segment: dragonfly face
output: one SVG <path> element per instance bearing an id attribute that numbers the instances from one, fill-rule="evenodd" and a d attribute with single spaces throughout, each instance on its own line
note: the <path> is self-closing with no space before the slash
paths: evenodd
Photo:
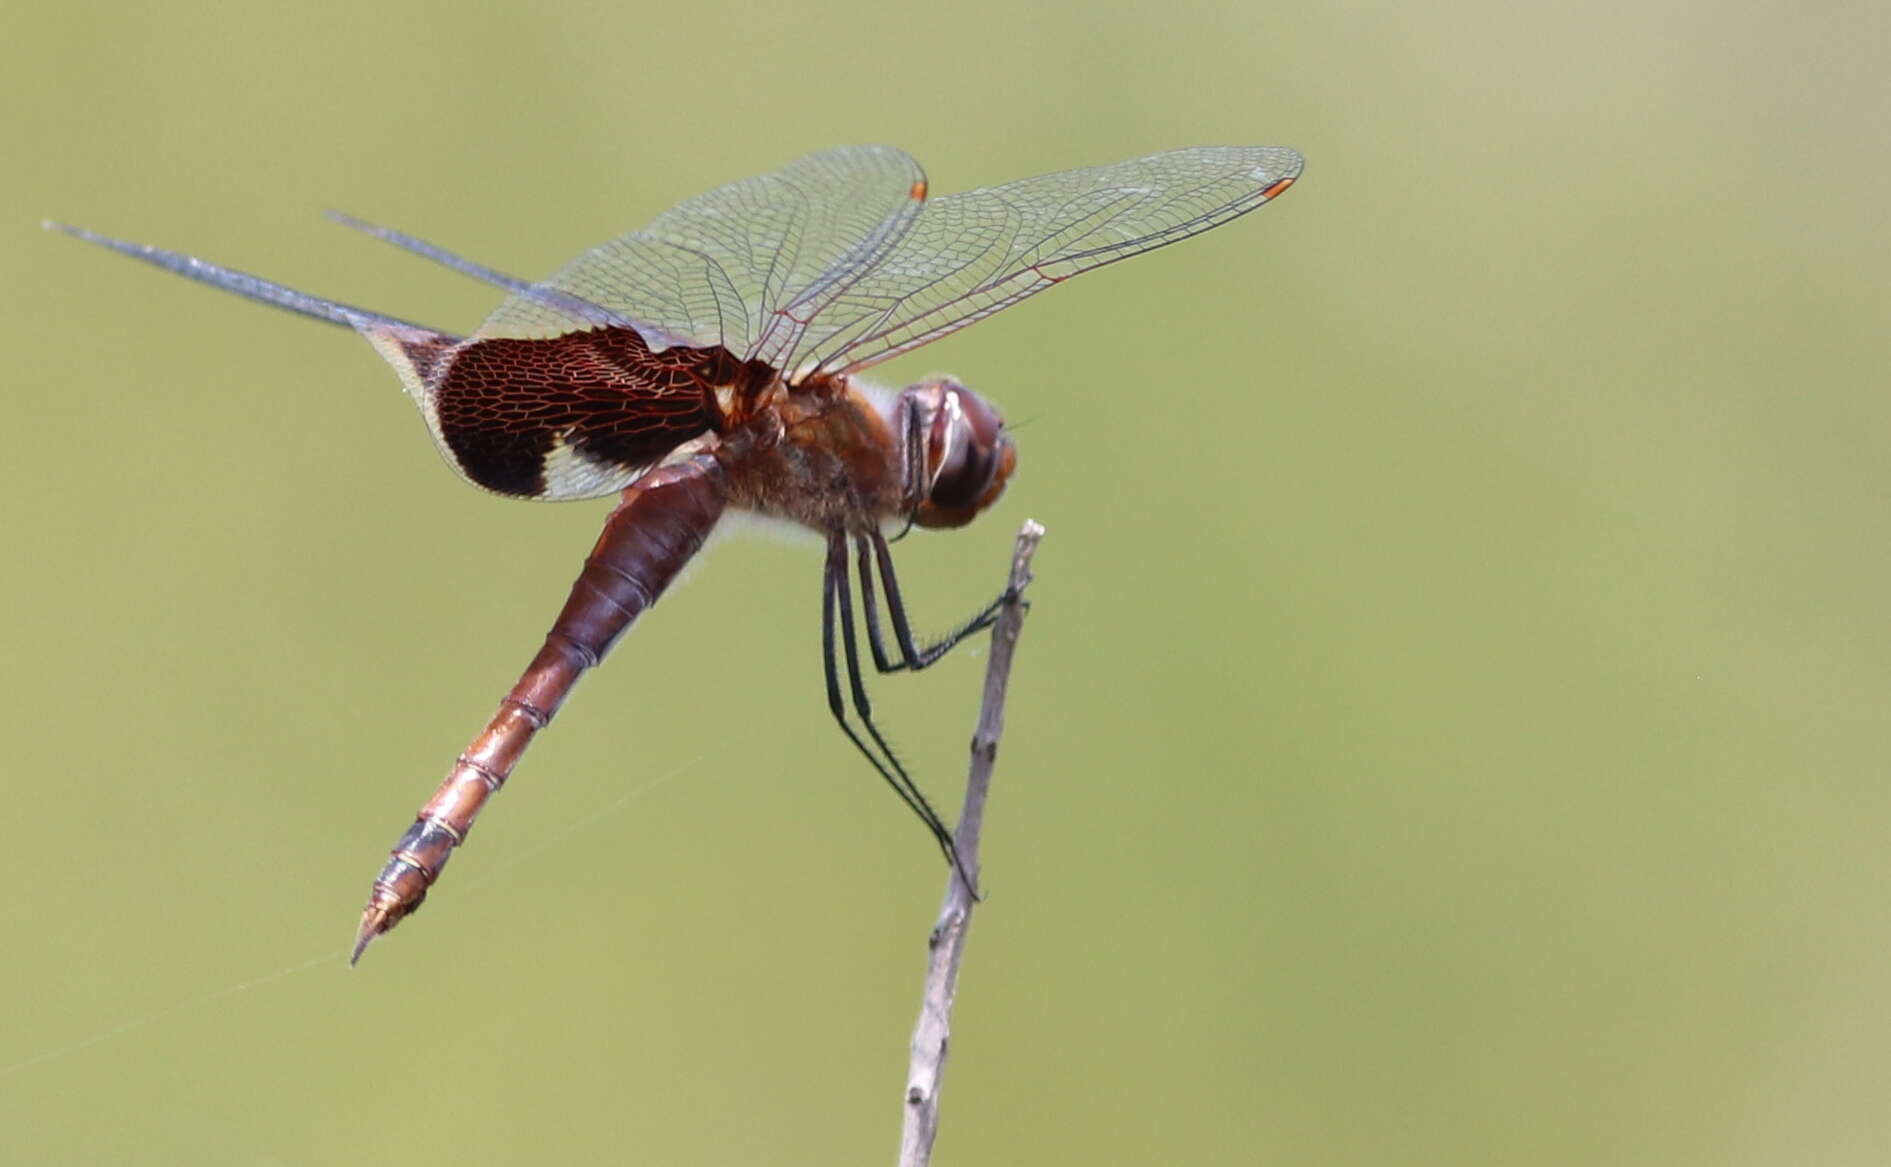
<path id="1" fill-rule="evenodd" d="M 951 836 L 874 725 L 859 662 L 852 586 L 857 577 L 872 663 L 881 673 L 923 669 L 993 618 L 996 600 L 944 639 L 922 649 L 911 633 L 883 528 L 964 526 L 1002 494 L 1017 459 L 998 410 L 955 380 L 941 377 L 909 387 L 888 406 L 856 380 L 864 370 L 998 312 L 1072 276 L 1200 233 L 1267 204 L 1298 178 L 1300 155 L 1280 146 L 1181 149 L 932 199 L 918 163 L 890 146 L 827 149 L 681 203 L 642 229 L 592 249 L 539 283 L 511 277 L 401 232 L 338 215 L 338 221 L 506 290 L 505 302 L 466 338 L 329 300 L 185 255 L 60 226 L 70 234 L 228 291 L 358 331 L 392 364 L 448 464 L 473 484 L 503 495 L 549 501 L 622 494 L 539 653 L 393 849 L 364 908 L 354 954 L 417 908 L 484 806 L 581 676 L 661 594 L 730 507 L 802 522 L 827 538 L 822 619 L 828 703 L 841 727 L 956 864 Z M 878 613 L 883 595 L 893 637 L 889 648 Z"/>
<path id="2" fill-rule="evenodd" d="M 999 498 L 1016 463 L 1016 450 L 997 410 L 967 388 L 948 378 L 941 378 L 906 389 L 901 398 L 913 435 L 909 444 L 921 453 L 914 463 L 920 488 L 913 518 L 916 525 L 926 528 L 951 528 L 965 525 Z"/>

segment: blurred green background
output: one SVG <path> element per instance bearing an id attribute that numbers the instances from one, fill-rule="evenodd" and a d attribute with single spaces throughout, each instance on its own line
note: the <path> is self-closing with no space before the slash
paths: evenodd
<path id="1" fill-rule="evenodd" d="M 1283 143 L 1308 155 L 1306 178 L 1278 204 L 1200 239 L 1091 276 L 881 370 L 893 384 L 950 369 L 1022 420 L 1020 473 L 998 511 L 966 532 L 908 540 L 900 556 L 922 625 L 939 628 L 991 593 L 1023 517 L 1047 524 L 986 837 L 989 889 L 963 972 L 940 1164 L 1865 1164 L 1891 1161 L 1891 764 L 1891 461 L 1888 9 L 1883 4 L 1284 5 L 1179 1 L 1157 5 L 564 6 L 509 17 L 462 5 L 24 7 L 3 17 L 7 515 L 0 581 L 0 730 L 9 746 L 0 866 L 0 1162 L 873 1164 L 892 1160 L 926 937 L 946 872 L 923 834 L 828 724 L 818 678 L 818 550 L 765 536 L 723 541 L 585 685 L 497 802 L 427 910 L 347 970 L 344 949 L 381 855 L 537 646 L 607 506 L 503 503 L 455 480 L 377 356 L 349 334 L 239 302 L 37 229 L 46 215 L 188 251 L 390 313 L 469 330 L 496 301 L 491 291 L 322 222 L 327 205 L 395 224 L 531 276 L 697 192 L 829 144 L 888 140 L 927 164 L 936 194 L 1193 143 Z M 956 807 L 984 650 L 875 690 L 898 740 L 940 803 Z"/>

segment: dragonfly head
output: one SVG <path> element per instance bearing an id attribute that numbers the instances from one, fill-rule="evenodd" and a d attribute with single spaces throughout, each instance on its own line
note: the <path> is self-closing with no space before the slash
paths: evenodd
<path id="1" fill-rule="evenodd" d="M 999 498 L 1016 463 L 1016 450 L 998 411 L 980 396 L 950 377 L 940 377 L 911 386 L 902 393 L 899 414 L 905 420 L 911 495 L 916 499 L 913 522 L 925 528 L 952 528 L 965 525 Z"/>

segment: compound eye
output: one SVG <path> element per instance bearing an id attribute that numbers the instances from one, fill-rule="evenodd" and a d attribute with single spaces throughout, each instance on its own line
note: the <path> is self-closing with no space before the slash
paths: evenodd
<path id="1" fill-rule="evenodd" d="M 915 519 L 923 527 L 953 527 L 963 525 L 997 499 L 1016 459 L 1015 449 L 996 410 L 970 391 L 952 381 L 938 381 L 917 391 L 914 398 L 925 422 L 925 492 Z"/>
<path id="2" fill-rule="evenodd" d="M 1001 429 L 989 410 L 956 392 L 948 392 L 943 408 L 934 420 L 933 470 L 928 489 L 928 499 L 936 506 L 951 510 L 975 506 L 990 485 L 997 467 Z"/>

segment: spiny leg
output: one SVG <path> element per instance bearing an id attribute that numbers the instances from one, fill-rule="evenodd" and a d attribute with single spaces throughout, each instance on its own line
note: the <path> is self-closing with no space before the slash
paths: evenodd
<path id="1" fill-rule="evenodd" d="M 976 886 L 959 857 L 951 833 L 899 761 L 873 721 L 860 666 L 853 611 L 845 535 L 837 533 L 830 537 L 824 576 L 823 619 L 823 662 L 830 710 L 847 737 L 926 826 L 973 896 L 977 895 Z M 855 712 L 879 753 L 875 752 L 855 731 L 848 719 L 839 681 L 834 642 L 834 625 L 838 619 Z"/>
<path id="2" fill-rule="evenodd" d="M 858 557 L 869 642 L 877 671 L 888 673 L 907 670 L 917 671 L 931 666 L 964 639 L 988 627 L 995 621 L 998 611 L 1010 597 L 1009 592 L 1002 593 L 968 621 L 935 643 L 921 650 L 913 636 L 898 585 L 890 551 L 884 536 L 874 532 L 857 536 Z M 884 584 L 892 629 L 901 653 L 901 661 L 891 661 L 884 647 L 878 617 L 876 596 L 869 566 L 869 549 L 877 562 L 880 577 Z"/>
<path id="3" fill-rule="evenodd" d="M 860 579 L 867 635 L 876 670 L 884 675 L 906 668 L 905 664 L 891 659 L 885 648 L 879 617 L 876 591 L 872 571 L 871 548 L 867 535 L 856 536 L 858 574 Z"/>
<path id="4" fill-rule="evenodd" d="M 830 710 L 845 734 L 909 807 L 933 830 L 934 818 L 893 775 L 882 761 L 857 734 L 849 721 L 840 682 L 835 642 L 835 633 L 842 581 L 845 577 L 844 557 L 837 566 L 834 541 L 830 541 L 824 576 L 822 630 L 822 651 L 826 688 Z"/>
<path id="5" fill-rule="evenodd" d="M 874 723 L 859 661 L 850 582 L 846 563 L 844 541 L 836 538 L 836 594 L 834 608 L 839 618 L 849 683 L 855 709 L 865 729 L 892 771 L 902 782 L 917 804 L 916 808 L 950 855 L 952 845 L 949 832 L 901 764 L 892 748 Z"/>

